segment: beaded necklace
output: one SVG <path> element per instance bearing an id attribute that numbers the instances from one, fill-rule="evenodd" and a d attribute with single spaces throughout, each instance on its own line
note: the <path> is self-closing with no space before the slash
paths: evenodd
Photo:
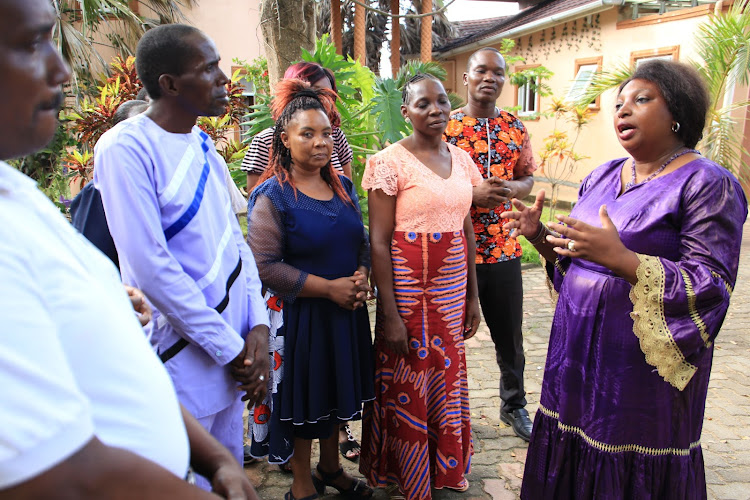
<path id="1" fill-rule="evenodd" d="M 651 180 L 660 173 L 672 162 L 680 156 L 690 153 L 700 154 L 700 152 L 694 149 L 687 149 L 673 155 L 655 171 L 640 183 L 636 183 L 636 172 L 635 159 L 632 160 L 631 165 L 631 171 L 632 173 L 630 181 L 627 182 L 625 186 L 625 192 L 636 185 L 645 183 Z"/>

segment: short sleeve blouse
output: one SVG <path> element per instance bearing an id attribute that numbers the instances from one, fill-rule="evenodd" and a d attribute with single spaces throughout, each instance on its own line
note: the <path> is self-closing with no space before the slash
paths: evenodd
<path id="1" fill-rule="evenodd" d="M 396 196 L 395 223 L 395 231 L 436 232 L 448 232 L 462 229 L 464 220 L 471 206 L 472 198 L 472 187 L 480 184 L 483 180 L 469 154 L 457 147 L 447 143 L 450 151 L 452 163 L 451 174 L 446 180 L 437 175 L 400 144 L 396 143 L 373 155 L 368 161 L 361 185 L 365 189 L 380 189 L 389 196 Z"/>

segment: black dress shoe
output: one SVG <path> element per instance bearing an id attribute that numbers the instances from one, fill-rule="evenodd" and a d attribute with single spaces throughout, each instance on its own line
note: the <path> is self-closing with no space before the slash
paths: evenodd
<path id="1" fill-rule="evenodd" d="M 500 415 L 501 421 L 511 426 L 517 436 L 527 442 L 530 440 L 532 428 L 532 422 L 529 417 L 528 411 L 524 408 L 520 408 L 509 412 L 502 409 Z"/>

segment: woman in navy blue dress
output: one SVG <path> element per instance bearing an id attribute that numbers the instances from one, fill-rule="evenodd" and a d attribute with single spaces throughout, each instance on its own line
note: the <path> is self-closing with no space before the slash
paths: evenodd
<path id="1" fill-rule="evenodd" d="M 276 346 L 274 375 L 280 377 L 273 391 L 269 433 L 265 450 L 273 464 L 290 461 L 294 478 L 292 486 L 285 499 L 314 499 L 330 485 L 349 497 L 370 497 L 373 491 L 363 482 L 344 473 L 339 462 L 337 428 L 340 423 L 359 418 L 363 402 L 373 399 L 372 345 L 365 302 L 369 269 L 369 241 L 363 225 L 356 192 L 350 180 L 335 173 L 329 162 L 333 145 L 332 130 L 326 111 L 334 106 L 335 94 L 329 90 L 314 90 L 301 80 L 285 80 L 278 84 L 274 105 L 279 109 L 270 166 L 250 196 L 248 220 L 248 240 L 253 251 L 264 287 L 283 300 L 283 323 L 270 343 Z M 320 439 L 320 462 L 311 476 L 310 456 L 312 439 Z"/>

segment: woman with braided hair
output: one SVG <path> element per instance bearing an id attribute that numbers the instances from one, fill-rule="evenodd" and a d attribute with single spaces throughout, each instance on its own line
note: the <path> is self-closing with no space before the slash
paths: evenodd
<path id="1" fill-rule="evenodd" d="M 275 127 L 269 127 L 254 136 L 243 160 L 240 169 L 247 172 L 247 191 L 250 192 L 258 183 L 261 176 L 265 173 L 269 166 Z M 333 149 L 331 155 L 331 164 L 337 174 L 342 174 L 351 179 L 351 163 L 353 159 L 353 152 L 343 131 L 339 128 L 341 120 L 337 108 L 333 105 L 327 112 L 332 128 Z M 329 89 L 336 93 L 338 92 L 335 78 L 332 71 L 316 63 L 303 61 L 289 66 L 284 75 L 284 79 L 298 79 L 309 83 L 313 89 Z M 343 457 L 351 461 L 357 461 L 360 453 L 360 445 L 353 436 L 347 424 L 343 423 L 340 427 L 339 434 L 339 448 Z M 252 447 L 245 445 L 245 463 L 250 463 L 254 459 L 252 455 Z M 275 121 L 283 108 L 276 107 L 272 112 L 272 116 Z M 283 464 L 280 469 L 285 472 L 291 472 Z"/>
<path id="2" fill-rule="evenodd" d="M 286 500 L 315 498 L 330 485 L 349 498 L 369 498 L 373 492 L 363 481 L 352 478 L 340 467 L 338 449 L 338 423 L 360 418 L 362 403 L 373 399 L 372 349 L 367 311 L 363 306 L 368 290 L 369 242 L 363 225 L 356 192 L 350 179 L 337 174 L 331 164 L 332 128 L 328 116 L 335 103 L 335 94 L 329 89 L 314 89 L 301 80 L 292 79 L 278 82 L 272 111 L 277 116 L 269 167 L 250 196 L 248 219 L 248 241 L 253 250 L 264 287 L 283 300 L 283 324 L 269 344 L 278 346 L 275 374 L 284 373 L 273 390 L 269 430 L 266 448 L 271 464 L 290 461 L 294 479 Z M 311 476 L 311 439 L 320 440 L 320 462 Z"/>
<path id="3" fill-rule="evenodd" d="M 268 168 L 270 161 L 270 152 L 275 127 L 270 127 L 255 135 L 243 160 L 240 168 L 247 173 L 247 192 L 251 191 Z M 331 89 L 334 93 L 338 93 L 335 77 L 331 70 L 313 62 L 301 62 L 289 66 L 284 75 L 284 79 L 299 79 L 309 83 L 313 89 L 323 88 Z M 351 178 L 351 163 L 353 159 L 353 153 L 344 133 L 340 128 L 340 115 L 334 106 L 329 115 L 332 127 L 333 148 L 331 158 L 331 164 L 337 172 Z M 275 121 L 279 117 L 272 113 L 272 117 Z"/>

